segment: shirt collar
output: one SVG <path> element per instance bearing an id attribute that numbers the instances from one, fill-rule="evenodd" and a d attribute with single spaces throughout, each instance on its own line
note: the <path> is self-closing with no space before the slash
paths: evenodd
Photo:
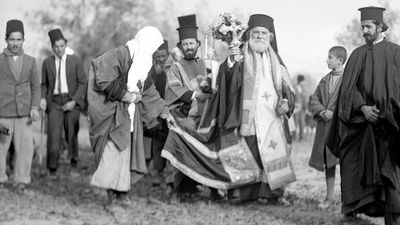
<path id="1" fill-rule="evenodd" d="M 378 40 L 373 42 L 374 45 L 379 43 L 383 41 L 384 39 L 384 37 L 380 37 L 382 38 Z"/>
<path id="2" fill-rule="evenodd" d="M 64 54 L 61 58 L 61 60 L 65 61 L 67 56 L 67 55 L 65 52 Z M 59 59 L 57 55 L 54 56 L 56 57 L 54 58 Z"/>

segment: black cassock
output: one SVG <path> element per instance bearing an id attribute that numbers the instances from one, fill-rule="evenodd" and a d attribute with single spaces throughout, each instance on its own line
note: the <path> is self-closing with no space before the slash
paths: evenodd
<path id="1" fill-rule="evenodd" d="M 329 133 L 327 143 L 333 154 L 340 158 L 341 175 L 342 213 L 364 213 L 371 216 L 382 216 L 386 213 L 400 213 L 400 171 L 399 167 L 400 157 L 400 58 L 400 46 L 384 40 L 372 46 L 364 45 L 356 49 L 351 55 L 344 71 L 342 85 L 332 121 L 332 126 Z M 374 124 L 367 121 L 360 109 L 361 105 L 376 106 L 379 110 L 379 117 L 378 122 Z"/>

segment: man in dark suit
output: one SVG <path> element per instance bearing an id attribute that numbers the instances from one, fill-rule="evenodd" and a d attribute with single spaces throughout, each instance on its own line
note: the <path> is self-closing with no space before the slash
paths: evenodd
<path id="1" fill-rule="evenodd" d="M 79 129 L 79 120 L 80 112 L 83 107 L 84 101 L 84 97 L 87 87 L 87 78 L 80 59 L 74 55 L 67 55 L 65 52 L 67 40 L 64 37 L 60 29 L 54 29 L 48 32 L 55 55 L 47 57 L 43 62 L 42 73 L 42 85 L 41 83 L 42 98 L 40 102 L 40 107 L 47 112 L 48 118 L 48 124 L 47 131 L 48 135 L 47 158 L 47 166 L 49 170 L 51 178 L 55 178 L 55 174 L 58 167 L 58 162 L 62 145 L 62 128 L 64 127 L 65 136 L 68 146 L 68 153 L 71 164 L 72 172 L 76 173 L 77 162 L 78 158 L 78 145 L 77 136 Z"/>
<path id="2" fill-rule="evenodd" d="M 0 55 L 0 123 L 4 125 L 0 135 L 0 187 L 8 180 L 6 172 L 6 157 L 12 142 L 15 153 L 14 158 L 14 181 L 17 185 L 18 191 L 23 191 L 26 185 L 31 182 L 31 166 L 34 149 L 33 140 L 32 121 L 36 121 L 39 117 L 40 85 L 40 79 L 34 58 L 25 54 L 22 47 L 24 42 L 24 30 L 23 23 L 18 20 L 11 20 L 7 22 L 6 33 L 6 39 L 7 47 Z"/>

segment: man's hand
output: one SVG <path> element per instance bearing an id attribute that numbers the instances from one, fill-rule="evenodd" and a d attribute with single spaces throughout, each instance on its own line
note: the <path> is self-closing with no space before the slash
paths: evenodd
<path id="1" fill-rule="evenodd" d="M 45 111 L 47 107 L 47 103 L 46 99 L 42 98 L 40 101 L 40 105 L 39 105 L 41 110 Z"/>
<path id="2" fill-rule="evenodd" d="M 168 127 L 170 127 L 172 124 L 172 126 L 176 126 L 176 121 L 173 116 L 169 113 L 164 113 L 160 114 L 160 116 L 161 118 L 166 120 L 167 122 Z"/>
<path id="3" fill-rule="evenodd" d="M 128 92 L 123 96 L 122 101 L 126 103 L 135 103 L 135 104 L 141 101 L 142 99 L 142 95 L 140 93 L 136 92 Z"/>
<path id="4" fill-rule="evenodd" d="M 131 100 L 131 103 L 135 103 L 136 104 L 142 100 L 142 95 L 138 93 L 133 93 L 133 96 Z"/>
<path id="5" fill-rule="evenodd" d="M 327 121 L 331 120 L 333 116 L 333 112 L 330 110 L 324 110 L 319 113 L 319 114 L 321 118 L 325 121 Z"/>
<path id="6" fill-rule="evenodd" d="M 32 108 L 30 112 L 30 121 L 37 121 L 39 118 L 40 117 L 39 110 L 35 108 Z"/>
<path id="7" fill-rule="evenodd" d="M 3 123 L 0 123 L 0 134 L 10 135 L 10 129 L 8 125 Z"/>
<path id="8" fill-rule="evenodd" d="M 280 104 L 279 108 L 278 106 L 278 112 L 277 110 L 278 116 L 281 116 L 285 114 L 289 111 L 289 107 L 287 102 L 286 101 L 282 101 Z"/>
<path id="9" fill-rule="evenodd" d="M 176 121 L 172 115 L 170 114 L 168 114 L 168 116 L 166 120 L 167 120 L 167 123 L 168 127 L 173 126 L 177 126 Z"/>
<path id="10" fill-rule="evenodd" d="M 195 98 L 199 101 L 206 101 L 206 100 L 211 98 L 212 96 L 211 94 L 207 94 L 200 91 L 195 91 Z"/>
<path id="11" fill-rule="evenodd" d="M 65 111 L 69 111 L 73 110 L 76 104 L 76 102 L 72 100 L 73 101 L 68 101 L 67 103 L 62 106 L 62 109 L 65 113 Z"/>
<path id="12" fill-rule="evenodd" d="M 374 104 L 374 106 L 370 106 L 364 105 L 361 108 L 361 110 L 363 113 L 368 122 L 375 123 L 379 118 L 379 111 Z"/>
<path id="13" fill-rule="evenodd" d="M 240 48 L 239 50 L 239 45 L 237 45 L 233 44 L 229 46 L 228 49 L 228 55 L 231 56 L 240 55 L 241 53 Z"/>

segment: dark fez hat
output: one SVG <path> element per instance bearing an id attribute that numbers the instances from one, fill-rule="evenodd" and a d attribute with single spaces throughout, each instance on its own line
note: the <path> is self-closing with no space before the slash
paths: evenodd
<path id="1" fill-rule="evenodd" d="M 64 37 L 61 30 L 57 28 L 57 29 L 50 30 L 48 33 L 50 40 L 52 45 L 54 45 L 55 42 L 62 39 L 63 41 L 64 39 L 66 43 L 67 41 Z"/>
<path id="2" fill-rule="evenodd" d="M 168 45 L 168 41 L 164 39 L 163 45 L 162 43 L 158 49 L 159 50 L 167 50 L 168 51 L 169 50 Z"/>
<path id="3" fill-rule="evenodd" d="M 180 28 L 177 28 L 179 35 L 179 37 L 180 41 L 181 41 L 188 38 L 193 38 L 197 40 L 197 30 L 198 28 L 196 24 L 196 18 L 195 14 L 191 14 L 189 15 L 178 17 L 179 27 Z"/>
<path id="4" fill-rule="evenodd" d="M 257 26 L 265 27 L 266 28 L 275 35 L 274 36 L 274 37 L 271 43 L 270 43 L 272 48 L 277 52 L 278 52 L 278 50 L 276 40 L 276 34 L 274 26 L 274 22 L 273 18 L 267 15 L 263 14 L 254 14 L 250 16 L 248 23 L 248 28 L 246 32 L 250 32 L 251 29 Z"/>
<path id="5" fill-rule="evenodd" d="M 24 27 L 22 21 L 18 20 L 10 20 L 7 22 L 6 29 L 6 35 L 9 35 L 10 33 L 19 31 L 20 32 L 23 34 L 24 34 Z"/>
<path id="6" fill-rule="evenodd" d="M 365 7 L 358 9 L 361 13 L 361 21 L 368 20 L 375 20 L 379 22 L 383 22 L 383 11 L 385 11 L 385 8 L 380 7 L 368 6 L 370 7 Z"/>

